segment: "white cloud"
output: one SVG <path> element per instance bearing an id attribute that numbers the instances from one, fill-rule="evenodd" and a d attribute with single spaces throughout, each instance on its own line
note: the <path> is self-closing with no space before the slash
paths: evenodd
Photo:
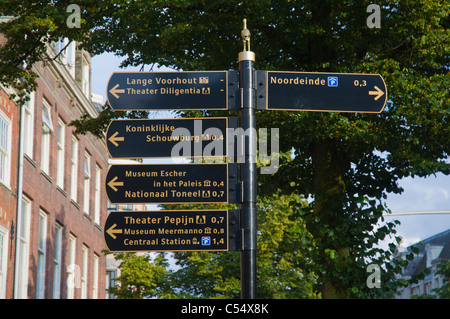
<path id="1" fill-rule="evenodd" d="M 442 174 L 438 174 L 436 177 L 432 176 L 427 178 L 406 178 L 400 181 L 400 185 L 404 188 L 404 192 L 399 195 L 389 195 L 387 202 L 389 208 L 394 212 L 414 211 L 423 210 L 450 210 L 450 176 L 446 176 Z"/>

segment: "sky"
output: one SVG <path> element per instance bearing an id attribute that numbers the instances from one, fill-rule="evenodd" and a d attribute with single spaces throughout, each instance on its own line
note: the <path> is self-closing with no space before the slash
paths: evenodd
<path id="1" fill-rule="evenodd" d="M 402 223 L 397 227 L 398 235 L 403 237 L 402 246 L 406 247 L 419 241 L 446 230 L 450 228 L 450 176 L 446 176 L 442 174 L 425 178 L 406 178 L 400 181 L 400 186 L 404 187 L 404 192 L 399 195 L 389 195 L 387 201 L 387 205 L 393 213 L 414 212 L 414 214 L 404 215 L 386 216 L 386 221 L 398 220 Z M 119 66 L 123 58 L 117 57 L 111 53 L 106 53 L 92 58 L 92 92 L 103 95 L 106 101 L 106 90 L 109 79 L 113 72 L 139 71 L 141 67 L 129 67 L 122 70 Z M 171 118 L 170 112 L 163 111 L 152 113 L 155 117 L 164 118 Z M 441 213 L 434 213 L 437 211 L 449 211 L 445 214 Z M 148 71 L 148 65 L 143 71 Z M 418 215 L 417 212 L 423 212 Z"/>

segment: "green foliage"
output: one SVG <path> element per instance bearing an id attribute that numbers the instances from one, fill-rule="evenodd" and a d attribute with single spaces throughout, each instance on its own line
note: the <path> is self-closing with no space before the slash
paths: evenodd
<path id="1" fill-rule="evenodd" d="M 314 284 L 317 278 L 313 271 L 314 261 L 310 258 L 315 248 L 315 243 L 314 239 L 307 229 L 303 217 L 309 210 L 307 202 L 300 195 L 293 193 L 285 196 L 278 192 L 270 196 L 260 196 L 257 207 L 258 211 L 258 232 L 257 273 L 259 278 L 258 297 L 263 298 L 279 298 L 284 299 L 307 298 L 317 298 L 317 294 L 314 290 Z"/>
<path id="2" fill-rule="evenodd" d="M 170 298 L 232 298 L 236 299 L 240 297 L 240 252 L 174 252 L 171 268 L 164 254 L 160 254 L 153 261 L 145 256 L 137 256 L 133 254 L 120 254 L 115 257 L 124 259 L 121 265 L 122 274 L 118 279 L 118 286 L 111 291 L 121 298 L 142 298 L 147 297 Z M 307 231 L 299 211 L 308 206 L 300 196 L 293 194 L 288 196 L 277 194 L 269 197 L 263 197 L 258 204 L 258 219 L 259 227 L 257 263 L 258 293 L 258 298 L 318 298 L 317 293 L 313 290 L 316 277 L 311 271 L 311 264 L 310 251 L 314 249 L 314 242 L 312 236 Z M 202 209 L 200 204 L 196 209 Z"/>
<path id="3" fill-rule="evenodd" d="M 110 108 L 108 104 L 105 104 L 102 110 L 97 117 L 93 118 L 87 113 L 83 114 L 80 118 L 72 121 L 69 125 L 76 127 L 76 133 L 81 134 L 91 133 L 95 136 L 99 138 L 103 138 L 107 128 L 111 121 L 111 120 L 123 118 L 135 119 L 142 118 L 147 118 L 151 112 L 145 111 L 114 111 Z"/>
<path id="4" fill-rule="evenodd" d="M 2 0 L 0 4 L 1 15 L 10 17 L 10 21 L 0 23 L 0 34 L 4 35 L 8 41 L 0 50 L 0 82 L 5 85 L 15 87 L 19 90 L 19 94 L 13 96 L 20 105 L 28 99 L 27 94 L 36 89 L 36 74 L 33 69 L 34 64 L 40 61 L 47 61 L 56 59 L 61 52 L 57 52 L 55 57 L 48 57 L 46 53 L 47 49 L 46 45 L 63 37 L 82 42 L 87 41 L 89 31 L 94 25 L 84 18 L 88 14 L 81 14 L 80 24 L 82 28 L 69 28 L 66 22 L 72 11 L 67 12 L 67 7 L 70 3 L 66 1 L 39 1 L 25 0 L 21 1 L 11 0 Z"/>
<path id="5" fill-rule="evenodd" d="M 438 268 L 437 274 L 440 274 L 443 278 L 443 280 L 444 284 L 440 287 L 433 290 L 437 293 L 439 299 L 450 299 L 450 260 L 446 259 L 448 260 L 443 260 L 439 263 Z"/>
<path id="6" fill-rule="evenodd" d="M 168 264 L 164 256 L 158 256 L 152 261 L 148 255 L 137 255 L 133 253 L 121 253 L 115 255 L 115 260 L 121 260 L 121 264 L 120 267 L 121 273 L 119 277 L 114 279 L 118 281 L 118 285 L 109 289 L 109 293 L 113 294 L 119 299 L 142 299 L 148 297 L 160 296 L 162 290 L 165 296 L 170 294 L 170 286 L 167 280 L 168 272 L 167 268 Z"/>

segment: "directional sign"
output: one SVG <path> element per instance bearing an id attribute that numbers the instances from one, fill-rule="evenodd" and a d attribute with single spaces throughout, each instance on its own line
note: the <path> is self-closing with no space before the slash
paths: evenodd
<path id="1" fill-rule="evenodd" d="M 382 77 L 377 74 L 320 73 L 293 72 L 258 71 L 258 105 L 258 109 L 279 110 L 313 111 L 348 112 L 379 113 L 383 110 L 387 100 L 387 91 L 385 83 Z"/>
<path id="2" fill-rule="evenodd" d="M 109 200 L 112 204 L 179 203 L 219 203 L 236 202 L 237 164 L 216 163 L 208 164 L 154 164 L 120 165 L 111 165 L 106 176 L 106 193 Z"/>
<path id="3" fill-rule="evenodd" d="M 113 252 L 142 251 L 221 251 L 234 250 L 232 237 L 236 235 L 238 226 L 237 217 L 237 212 L 224 210 L 201 210 L 199 211 L 142 211 L 138 212 L 118 211 L 111 212 L 106 219 L 104 226 L 104 239 L 109 250 Z"/>
<path id="4" fill-rule="evenodd" d="M 115 110 L 168 110 L 207 109 L 228 109 L 228 71 L 195 71 L 193 72 L 118 72 L 112 74 L 107 87 L 107 98 L 110 106 Z M 237 86 L 235 81 L 231 85 Z"/>
<path id="5" fill-rule="evenodd" d="M 108 127 L 106 135 L 106 143 L 109 153 L 112 158 L 152 158 L 175 157 L 226 157 L 228 147 L 227 129 L 229 126 L 229 122 L 232 122 L 232 127 L 237 126 L 237 118 L 217 118 L 183 119 L 178 118 L 176 119 L 151 119 L 129 120 L 113 120 Z"/>

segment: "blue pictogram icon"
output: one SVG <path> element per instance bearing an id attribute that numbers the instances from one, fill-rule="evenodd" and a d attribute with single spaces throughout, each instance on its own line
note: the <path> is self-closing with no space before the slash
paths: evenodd
<path id="1" fill-rule="evenodd" d="M 338 87 L 338 77 L 328 77 L 328 86 L 331 87 Z"/>
<path id="2" fill-rule="evenodd" d="M 205 246 L 209 246 L 211 243 L 211 238 L 208 236 L 204 236 L 206 237 L 202 237 L 202 245 Z"/>

